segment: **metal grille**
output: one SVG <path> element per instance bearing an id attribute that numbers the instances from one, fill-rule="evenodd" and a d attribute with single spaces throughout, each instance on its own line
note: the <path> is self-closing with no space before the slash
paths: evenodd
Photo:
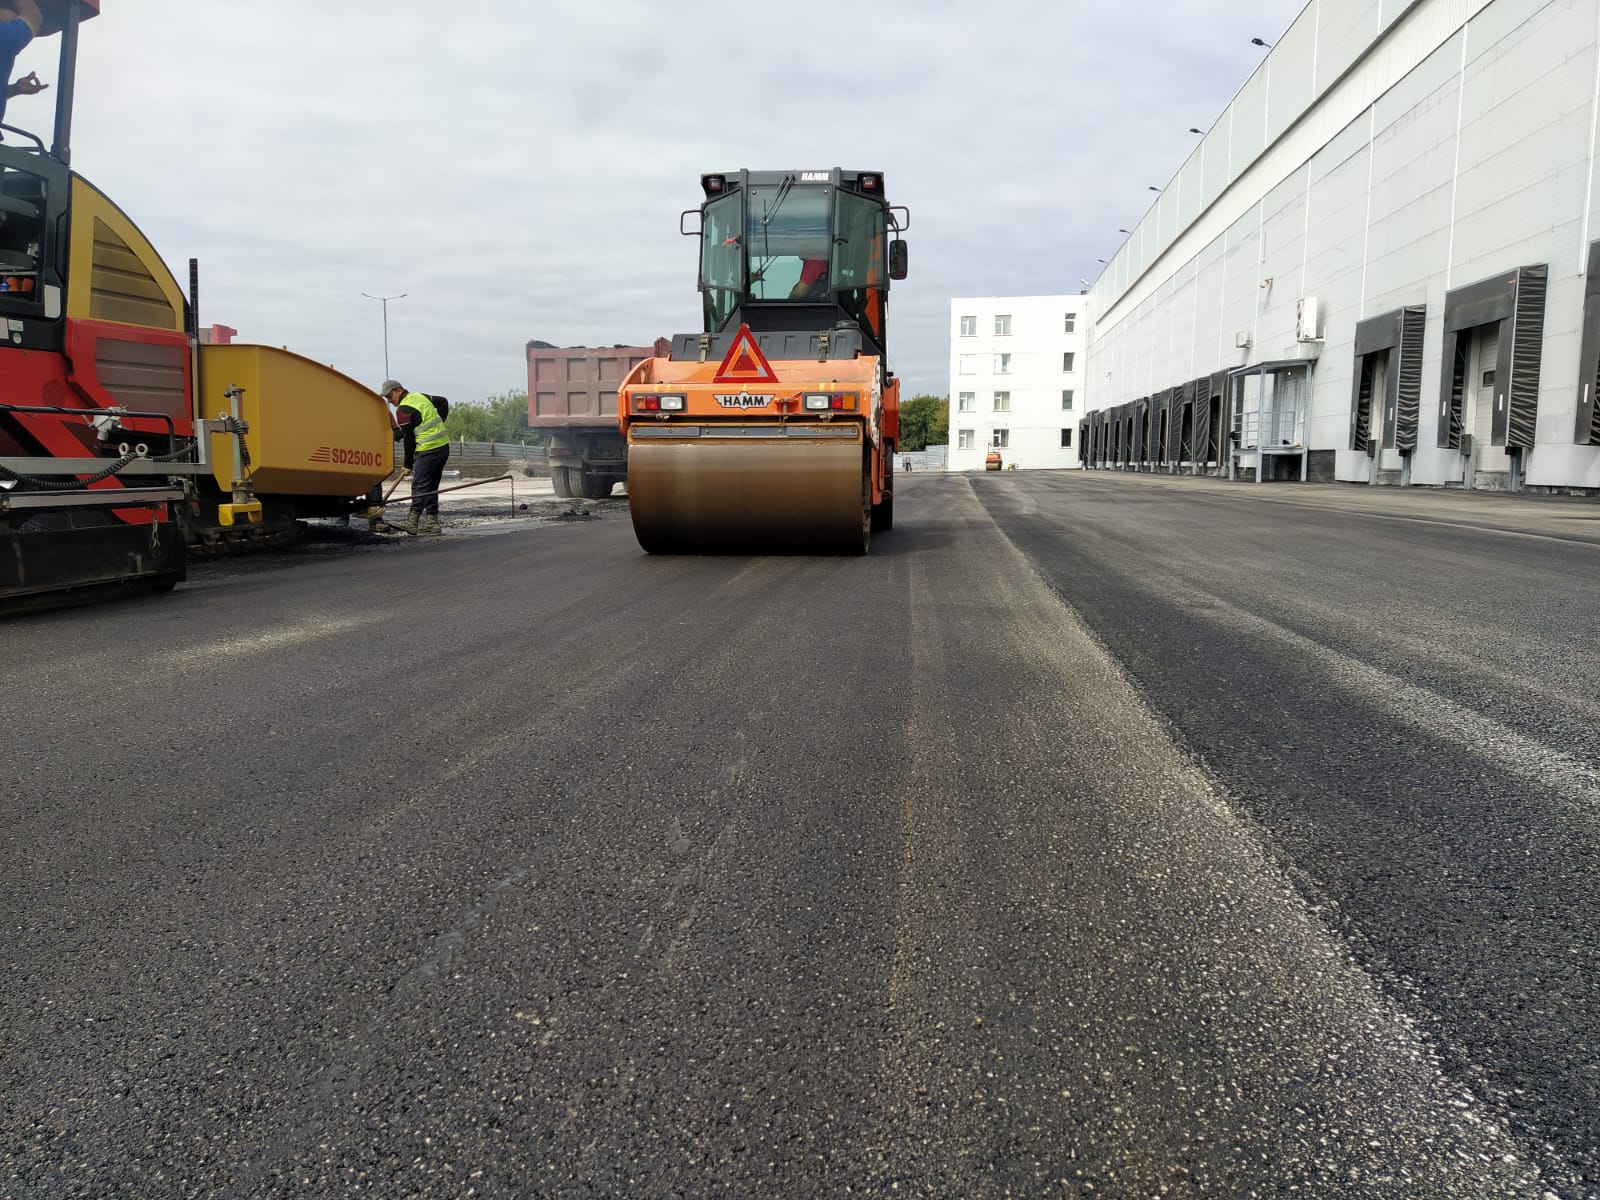
<path id="1" fill-rule="evenodd" d="M 1350 450 L 1371 454 L 1371 419 L 1376 355 L 1368 354 L 1361 356 L 1357 375 L 1356 394 L 1353 408 Z"/>
<path id="2" fill-rule="evenodd" d="M 1397 398 L 1395 444 L 1402 452 L 1411 453 L 1417 449 L 1422 377 L 1422 357 L 1426 310 L 1424 306 L 1408 306 L 1402 311 L 1401 334 L 1397 365 Z"/>
<path id="3" fill-rule="evenodd" d="M 1209 376 L 1196 381 L 1194 398 L 1193 457 L 1197 463 L 1207 464 L 1213 460 L 1211 449 L 1212 434 L 1211 425 L 1211 395 L 1212 391 Z"/>
<path id="4" fill-rule="evenodd" d="M 1534 445 L 1542 351 L 1542 338 L 1548 279 L 1548 266 L 1527 266 L 1519 270 L 1512 336 L 1511 376 L 1507 390 L 1507 417 L 1506 446 L 1530 449 Z"/>

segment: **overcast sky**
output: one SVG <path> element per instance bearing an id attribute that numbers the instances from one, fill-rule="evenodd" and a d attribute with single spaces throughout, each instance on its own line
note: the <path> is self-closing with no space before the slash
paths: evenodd
<path id="1" fill-rule="evenodd" d="M 702 171 L 844 167 L 884 170 L 890 201 L 910 207 L 910 279 L 895 286 L 890 308 L 891 362 L 913 393 L 945 394 L 951 297 L 1075 292 L 1096 273 L 1191 148 L 1264 55 L 1249 39 L 1277 40 L 1305 0 L 1036 0 L 755 3 L 750 0 L 510 0 L 452 5 L 401 0 L 103 0 L 103 14 L 83 27 L 73 164 L 130 214 L 187 287 L 187 259 L 201 260 L 201 320 L 237 326 L 243 339 L 287 346 L 376 386 L 384 375 L 381 305 L 361 295 L 408 294 L 389 305 L 390 370 L 409 386 L 468 401 L 527 386 L 522 346 L 535 337 L 560 345 L 634 343 L 700 328 L 695 242 L 678 234 L 679 211 L 697 206 Z M 11 100 L 7 123 L 47 130 L 54 92 Z M 18 65 L 53 83 L 58 38 L 31 46 Z"/>

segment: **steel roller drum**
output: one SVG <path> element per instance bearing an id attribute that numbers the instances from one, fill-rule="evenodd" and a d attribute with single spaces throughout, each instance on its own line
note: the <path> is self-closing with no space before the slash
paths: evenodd
<path id="1" fill-rule="evenodd" d="M 790 553 L 865 554 L 870 526 L 870 501 L 866 492 L 862 442 L 855 437 L 811 440 L 797 436 L 736 439 L 636 437 L 629 445 L 627 484 L 633 525 L 640 545 L 649 553 Z"/>

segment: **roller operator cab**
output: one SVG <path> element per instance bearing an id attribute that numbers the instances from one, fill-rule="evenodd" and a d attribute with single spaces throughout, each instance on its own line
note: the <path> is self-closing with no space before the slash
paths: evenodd
<path id="1" fill-rule="evenodd" d="M 881 172 L 835 170 L 733 173 L 703 175 L 704 204 L 683 214 L 680 229 L 699 240 L 704 330 L 672 338 L 670 355 L 641 361 L 619 388 L 619 420 L 627 444 L 628 488 L 635 532 L 649 552 L 866 553 L 872 532 L 893 525 L 893 453 L 898 438 L 899 384 L 888 367 L 887 301 L 891 280 L 905 279 L 907 210 L 887 204 Z"/>

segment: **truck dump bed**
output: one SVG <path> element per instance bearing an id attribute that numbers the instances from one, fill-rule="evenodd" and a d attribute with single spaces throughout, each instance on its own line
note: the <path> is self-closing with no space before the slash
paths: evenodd
<path id="1" fill-rule="evenodd" d="M 550 431 L 549 459 L 552 484 L 557 496 L 599 499 L 610 495 L 615 485 L 626 479 L 626 445 L 620 434 L 617 411 L 617 388 L 639 363 L 668 354 L 669 339 L 659 338 L 653 346 L 570 347 L 559 348 L 542 341 L 527 342 L 529 427 Z"/>
<path id="2" fill-rule="evenodd" d="M 541 342 L 531 342 L 527 345 L 529 412 L 529 426 L 535 428 L 566 428 L 576 426 L 617 426 L 617 388 L 639 362 L 668 353 L 660 339 L 655 346 L 570 347 L 557 348 Z"/>

